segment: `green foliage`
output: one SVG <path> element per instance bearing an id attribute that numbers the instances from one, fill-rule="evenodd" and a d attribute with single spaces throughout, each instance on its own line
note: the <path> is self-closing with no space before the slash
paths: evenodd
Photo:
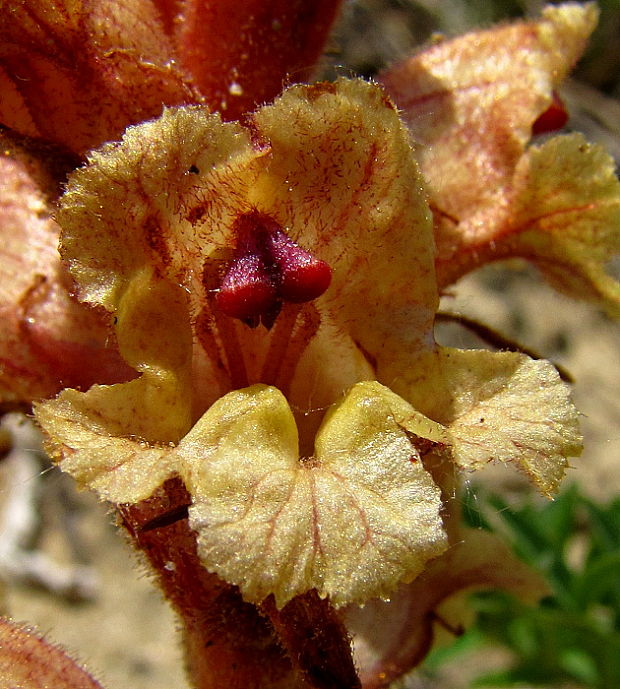
<path id="1" fill-rule="evenodd" d="M 604 689 L 620 686 L 620 498 L 603 506 L 580 494 L 573 486 L 552 503 L 528 504 L 515 508 L 497 495 L 470 492 L 465 497 L 465 518 L 471 525 L 500 532 L 509 538 L 517 555 L 546 576 L 553 593 L 538 606 L 529 606 L 504 593 L 492 592 L 476 595 L 473 600 L 477 615 L 476 626 L 461 639 L 451 653 L 487 643 L 498 643 L 509 648 L 515 655 L 514 666 L 507 671 L 481 677 L 473 686 L 513 686 L 518 684 L 543 685 L 569 683 L 573 685 Z"/>

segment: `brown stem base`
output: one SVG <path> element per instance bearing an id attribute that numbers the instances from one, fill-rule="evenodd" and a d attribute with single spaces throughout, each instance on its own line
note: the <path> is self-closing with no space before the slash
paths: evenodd
<path id="1" fill-rule="evenodd" d="M 328 600 L 321 600 L 316 591 L 313 590 L 292 600 L 279 611 L 276 607 L 273 597 L 268 598 L 261 606 L 271 621 L 290 657 L 296 658 L 302 675 L 312 687 L 319 687 L 323 689 L 359 689 L 361 685 L 352 661 L 349 635 L 343 623 Z"/>

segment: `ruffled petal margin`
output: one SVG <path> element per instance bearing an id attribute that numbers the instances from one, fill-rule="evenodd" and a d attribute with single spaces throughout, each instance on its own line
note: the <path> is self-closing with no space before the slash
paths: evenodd
<path id="1" fill-rule="evenodd" d="M 295 422 L 284 397 L 274 388 L 257 386 L 229 394 L 217 402 L 178 447 L 194 506 L 190 510 L 190 524 L 198 533 L 198 550 L 205 567 L 240 587 L 245 599 L 258 603 L 272 593 L 279 608 L 296 596 L 312 589 L 338 606 L 386 595 L 401 581 L 409 581 L 422 571 L 427 561 L 441 553 L 447 545 L 439 512 L 441 507 L 440 494 L 403 429 L 396 423 L 386 399 L 393 394 L 374 383 L 359 383 L 330 411 L 316 437 L 314 457 L 299 460 Z"/>
<path id="2" fill-rule="evenodd" d="M 492 462 L 512 464 L 526 475 L 543 495 L 551 497 L 558 487 L 568 464 L 568 457 L 580 455 L 582 448 L 577 411 L 570 399 L 570 389 L 549 362 L 531 359 L 519 353 L 439 348 L 434 356 L 426 361 L 426 375 L 417 377 L 410 390 L 409 401 L 427 416 L 445 426 L 449 433 L 453 460 L 458 469 L 469 471 L 480 469 Z"/>

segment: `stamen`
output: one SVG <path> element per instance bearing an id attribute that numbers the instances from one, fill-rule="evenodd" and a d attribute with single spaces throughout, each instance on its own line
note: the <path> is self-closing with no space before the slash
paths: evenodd
<path id="1" fill-rule="evenodd" d="M 249 386 L 247 371 L 242 351 L 237 334 L 235 323 L 227 318 L 221 315 L 215 310 L 214 314 L 215 318 L 215 322 L 221 337 L 226 354 L 229 372 L 233 389 L 237 389 Z"/>
<path id="2" fill-rule="evenodd" d="M 269 328 L 274 325 L 273 331 L 269 334 L 269 344 L 263 360 L 261 371 L 249 376 L 247 370 L 238 331 L 239 326 L 219 309 L 212 291 L 209 287 L 217 273 L 217 268 L 207 260 L 203 274 L 203 281 L 207 302 L 196 320 L 196 331 L 200 343 L 213 365 L 215 374 L 224 391 L 245 387 L 255 381 L 277 386 L 286 394 L 289 390 L 291 381 L 303 353 L 319 328 L 321 318 L 313 304 L 285 304 L 280 315 L 276 312 L 272 316 L 276 323 L 265 324 Z M 264 321 L 270 314 L 263 313 L 260 317 Z M 278 311 L 282 305 L 280 301 L 277 305 Z"/>
<path id="3" fill-rule="evenodd" d="M 274 371 L 275 377 L 274 382 L 284 394 L 288 394 L 295 371 L 304 352 L 318 330 L 321 320 L 319 312 L 313 304 L 307 304 L 299 309 L 290 308 L 295 317 L 291 333 L 283 340 L 282 354 L 275 341 L 275 331 L 271 346 L 267 354 L 263 369 L 265 371 Z M 271 357 L 277 358 L 277 362 L 270 361 Z M 288 326 L 283 325 L 283 330 Z"/>
<path id="4" fill-rule="evenodd" d="M 219 264 L 215 261 L 207 260 L 203 266 L 202 282 L 207 302 L 199 316 L 197 326 L 199 340 L 207 354 L 220 370 L 223 364 L 221 354 L 223 350 L 227 364 L 226 369 L 230 380 L 228 388 L 240 388 L 248 385 L 248 377 L 244 359 L 234 322 L 225 316 L 219 307 L 215 290 L 218 283 Z"/>
<path id="5" fill-rule="evenodd" d="M 276 385 L 279 374 L 290 342 L 294 327 L 301 309 L 301 305 L 286 305 L 271 335 L 270 345 L 265 357 L 261 374 L 261 382 L 271 385 Z"/>
<path id="6" fill-rule="evenodd" d="M 222 394 L 224 394 L 230 390 L 230 374 L 224 360 L 224 355 L 222 351 L 222 345 L 218 340 L 216 335 L 217 331 L 214 318 L 207 305 L 200 313 L 196 321 L 195 329 L 200 344 L 210 361 Z"/>

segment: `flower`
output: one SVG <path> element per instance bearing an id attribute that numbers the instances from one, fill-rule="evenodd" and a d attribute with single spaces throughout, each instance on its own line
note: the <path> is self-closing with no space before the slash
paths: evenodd
<path id="1" fill-rule="evenodd" d="M 339 606 L 387 594 L 398 582 L 410 580 L 447 547 L 440 512 L 440 493 L 422 459 L 434 446 L 462 468 L 476 468 L 496 458 L 517 463 L 546 494 L 554 491 L 569 455 L 579 452 L 577 425 L 566 387 L 550 365 L 515 354 L 445 350 L 433 344 L 432 329 L 437 302 L 430 216 L 406 131 L 381 89 L 361 81 L 340 80 L 333 84 L 290 87 L 274 104 L 257 110 L 246 127 L 226 122 L 199 107 L 168 109 L 160 119 L 128 129 L 120 144 L 110 144 L 90 156 L 88 166 L 73 174 L 60 208 L 61 252 L 76 282 L 80 298 L 113 313 L 120 353 L 141 376 L 126 383 L 94 387 L 85 393 L 66 389 L 57 399 L 37 405 L 36 415 L 63 470 L 116 504 L 147 499 L 166 479 L 179 474 L 191 495 L 190 524 L 197 533 L 200 558 L 208 570 L 239 586 L 246 599 L 258 603 L 273 593 L 279 607 L 313 588 Z M 270 276 L 272 258 L 265 257 L 275 232 L 331 268 L 331 285 L 321 294 L 289 302 L 280 273 Z M 238 288 L 259 289 L 261 299 L 237 319 L 225 314 L 218 298 L 231 287 L 231 270 Z M 262 303 L 262 281 L 273 281 L 275 305 Z M 268 313 L 268 327 L 256 325 Z"/>
<path id="2" fill-rule="evenodd" d="M 548 139 L 535 146 L 528 146 L 533 136 L 561 127 L 567 118 L 555 91 L 584 50 L 585 44 L 596 24 L 598 13 L 595 4 L 568 3 L 545 8 L 541 20 L 524 21 L 478 32 L 438 44 L 394 66 L 383 74 L 380 80 L 403 113 L 418 146 L 416 152 L 429 193 L 434 216 L 439 287 L 445 288 L 468 272 L 491 261 L 520 257 L 532 262 L 556 288 L 576 298 L 591 300 L 617 318 L 620 313 L 620 285 L 605 271 L 607 263 L 620 252 L 620 201 L 614 162 L 601 147 L 588 144 L 580 134 L 570 134 Z"/>
<path id="3" fill-rule="evenodd" d="M 188 25 L 174 25 L 166 2 L 160 15 L 144 2 L 139 12 L 152 12 L 146 24 L 179 41 L 180 67 L 134 48 L 110 47 L 95 14 L 63 15 L 63 25 L 86 51 L 75 72 L 59 61 L 57 47 L 28 65 L 43 65 L 44 85 L 63 83 L 70 93 L 69 126 L 57 107 L 47 122 L 24 117 L 36 97 L 24 88 L 14 125 L 21 133 L 43 133 L 80 154 L 163 103 L 174 104 L 154 119 L 126 128 L 121 140 L 88 153 L 86 165 L 72 173 L 58 210 L 62 264 L 68 267 L 81 307 L 60 285 L 61 262 L 23 292 L 52 254 L 55 225 L 45 217 L 45 168 L 17 136 L 7 163 L 15 189 L 8 207 L 18 242 L 7 252 L 25 277 L 11 296 L 7 400 L 59 396 L 36 403 L 35 416 L 47 436 L 50 453 L 79 483 L 119 506 L 126 524 L 157 566 L 165 589 L 183 612 L 181 583 L 209 588 L 209 602 L 225 598 L 227 620 L 251 619 L 237 634 L 248 638 L 260 626 L 261 653 L 278 654 L 282 645 L 305 676 L 313 673 L 311 654 L 299 630 L 326 624 L 337 643 L 330 663 L 355 683 L 347 636 L 331 608 L 363 604 L 394 593 L 406 601 L 427 586 L 426 613 L 460 586 L 511 579 L 479 565 L 494 547 L 469 535 L 472 549 L 454 547 L 462 537 L 451 500 L 457 474 L 497 461 L 512 463 L 545 495 L 554 494 L 570 457 L 580 453 L 580 437 L 568 390 L 550 364 L 512 352 L 464 351 L 437 346 L 432 335 L 440 290 L 483 260 L 519 253 L 556 262 L 557 247 L 544 254 L 545 241 L 565 246 L 568 216 L 582 229 L 616 217 L 618 185 L 601 153 L 588 148 L 582 186 L 575 137 L 526 150 L 530 131 L 551 103 L 553 82 L 574 62 L 592 23 L 592 8 L 569 5 L 547 11 L 543 20 L 476 36 L 473 41 L 494 51 L 507 30 L 515 46 L 527 39 L 516 74 L 533 74 L 533 96 L 507 125 L 501 120 L 517 90 L 509 80 L 496 92 L 487 84 L 490 56 L 481 63 L 457 40 L 428 50 L 401 68 L 414 83 L 405 87 L 398 66 L 382 77 L 386 90 L 356 79 L 290 87 L 272 102 L 232 122 L 235 98 L 258 98 L 237 73 L 225 96 L 186 70 L 204 57 L 204 47 L 186 50 L 181 41 L 194 36 L 201 8 L 188 10 Z M 128 118 L 120 104 L 127 90 L 111 88 L 89 123 L 72 115 L 96 104 L 95 93 L 77 89 L 84 75 L 112 63 L 118 88 L 126 69 L 160 83 Z M 404 662 L 389 654 L 371 661 L 369 686 L 401 672 L 428 647 L 431 632 L 425 626 L 407 642 Z M 480 114 L 468 92 L 481 96 L 479 83 L 461 79 L 467 63 L 451 60 L 444 75 L 431 68 L 451 54 L 465 54 L 483 80 L 493 117 Z M 209 646 L 194 630 L 206 623 L 195 610 L 185 610 L 187 645 L 200 675 Z M 608 230 L 592 233 L 596 285 L 601 285 L 599 261 L 611 251 Z M 19 245 L 34 226 L 45 245 L 19 261 Z M 45 6 L 34 25 L 53 37 L 55 14 Z M 83 372 L 67 355 L 77 350 L 98 362 Z M 536 181 L 535 215 L 526 222 L 520 217 Z M 585 276 L 585 248 L 571 246 L 571 260 Z M 556 152 L 564 156 L 561 170 L 534 162 Z M 434 103 L 427 129 L 416 119 L 429 99 Z M 184 568 L 177 580 L 163 564 L 169 555 Z M 151 543 L 149 533 L 166 528 L 175 536 Z M 178 105 L 206 98 L 223 111 L 219 115 L 203 104 Z M 571 190 L 549 211 L 558 198 L 555 177 Z M 407 129 L 388 94 L 406 110 Z M 36 336 L 47 314 L 57 322 Z M 400 643 L 405 633 L 401 618 L 393 638 Z M 154 512 L 150 520 L 136 520 L 136 511 Z M 495 249 L 509 234 L 511 251 Z M 480 172 L 479 182 L 470 184 L 472 167 Z M 562 224 L 543 225 L 556 212 Z M 13 31 L 13 44 L 30 42 Z M 425 144 L 412 146 L 411 131 Z M 239 56 L 251 75 L 255 65 Z M 247 45 L 263 50 L 255 36 Z"/>

